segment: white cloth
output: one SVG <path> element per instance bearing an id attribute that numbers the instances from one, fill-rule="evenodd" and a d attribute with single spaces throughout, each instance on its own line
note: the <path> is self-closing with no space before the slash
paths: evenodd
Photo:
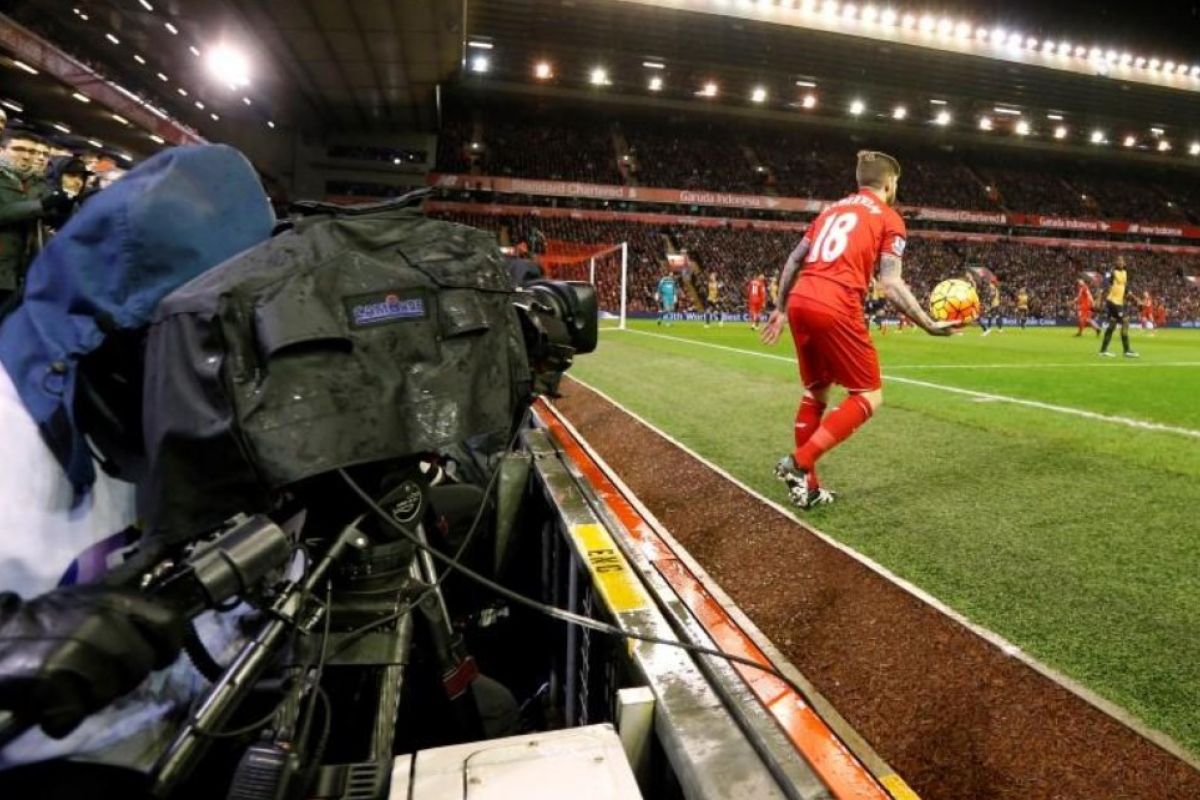
<path id="1" fill-rule="evenodd" d="M 6 371 L 0 367 L 0 441 L 4 441 L 0 477 L 0 591 L 13 591 L 27 599 L 51 590 L 62 583 L 89 582 L 119 553 L 117 533 L 135 521 L 134 486 L 118 481 L 99 471 L 95 487 L 77 503 L 70 482 L 42 439 Z M 20 764 L 62 757 L 148 770 L 175 730 L 187 707 L 202 691 L 206 683 L 185 658 L 180 658 L 173 666 L 150 676 L 137 690 L 90 718 L 64 740 L 53 740 L 33 730 L 0 751 L 0 770 Z M 235 613 L 220 615 L 209 614 L 197 620 L 198 632 L 218 659 L 228 659 L 237 646 Z"/>

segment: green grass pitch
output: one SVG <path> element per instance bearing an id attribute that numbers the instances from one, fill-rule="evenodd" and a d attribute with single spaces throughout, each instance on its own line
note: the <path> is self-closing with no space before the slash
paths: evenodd
<path id="1" fill-rule="evenodd" d="M 838 505 L 807 513 L 813 524 L 1172 736 L 1194 753 L 1200 753 L 1200 397 L 1200 331 L 1131 332 L 1141 360 L 1100 359 L 1096 337 L 1063 329 L 1009 330 L 982 338 L 977 327 L 960 336 L 939 340 L 914 330 L 875 338 L 885 373 L 884 406 L 871 422 L 821 462 L 822 483 L 840 493 Z M 791 449 L 791 428 L 800 390 L 790 337 L 767 349 L 743 323 L 705 329 L 700 323 L 677 323 L 668 328 L 639 320 L 627 331 L 603 331 L 598 352 L 579 358 L 572 372 L 772 498 L 786 502 L 786 493 L 770 472 L 777 458 Z"/>

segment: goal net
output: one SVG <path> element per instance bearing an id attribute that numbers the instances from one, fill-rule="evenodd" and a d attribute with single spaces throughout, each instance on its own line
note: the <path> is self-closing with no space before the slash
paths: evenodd
<path id="1" fill-rule="evenodd" d="M 549 240 L 544 254 L 537 258 L 547 277 L 557 280 L 581 281 L 590 283 L 595 287 L 600 311 L 600 327 L 625 328 L 628 308 L 628 243 L 612 244 L 589 244 Z"/>

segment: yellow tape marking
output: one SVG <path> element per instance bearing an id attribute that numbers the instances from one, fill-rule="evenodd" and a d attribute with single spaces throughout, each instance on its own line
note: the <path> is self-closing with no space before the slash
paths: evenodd
<path id="1" fill-rule="evenodd" d="M 913 791 L 899 775 L 893 773 L 886 775 L 881 778 L 881 782 L 895 800 L 920 800 L 919 796 Z"/>
<path id="2" fill-rule="evenodd" d="M 600 524 L 580 524 L 571 527 L 571 531 L 583 550 L 585 560 L 599 592 L 605 599 L 614 613 L 623 613 L 649 607 L 649 601 L 637 577 L 633 575 L 624 557 L 617 548 L 609 534 Z"/>

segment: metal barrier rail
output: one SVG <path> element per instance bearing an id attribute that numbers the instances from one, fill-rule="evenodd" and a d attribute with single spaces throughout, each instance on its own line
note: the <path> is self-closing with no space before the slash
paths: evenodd
<path id="1" fill-rule="evenodd" d="M 748 740 L 754 741 L 760 760 L 774 763 L 774 771 L 796 776 L 795 760 L 818 779 L 823 789 L 812 797 L 914 800 L 918 797 L 907 785 L 767 640 L 644 508 L 553 406 L 541 401 L 535 408 L 535 424 L 549 433 L 557 454 L 604 525 L 608 539 L 640 573 L 644 587 L 682 639 L 774 666 L 805 691 L 801 693 L 769 673 L 708 656 L 696 659 L 713 689 L 724 696 Z M 543 446 L 537 458 L 548 456 Z"/>

